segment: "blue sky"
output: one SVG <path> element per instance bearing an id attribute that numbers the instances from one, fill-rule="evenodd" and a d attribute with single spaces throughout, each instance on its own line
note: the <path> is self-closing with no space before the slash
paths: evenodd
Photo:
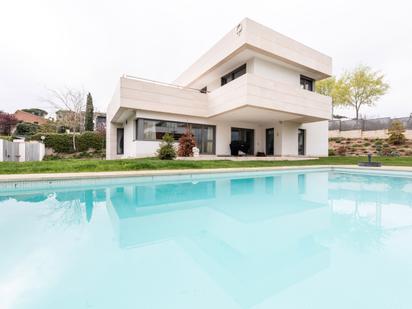
<path id="1" fill-rule="evenodd" d="M 1 1 L 0 20 L 0 109 L 12 112 L 19 108 L 38 107 L 53 110 L 39 98 L 46 96 L 46 88 L 81 87 L 92 93 L 97 109 L 104 112 L 119 77 L 124 73 L 161 81 L 170 82 L 243 18 L 248 17 L 333 57 L 335 75 L 362 63 L 384 72 L 391 87 L 390 92 L 380 100 L 376 107 L 363 109 L 361 113 L 369 118 L 380 116 L 408 116 L 412 111 L 412 93 L 410 89 L 412 80 L 412 20 L 409 15 L 412 9 L 408 1 L 303 1 L 297 0 L 273 1 L 165 1 L 93 0 L 87 1 L 71 0 Z M 338 111 L 351 116 L 353 111 Z"/>

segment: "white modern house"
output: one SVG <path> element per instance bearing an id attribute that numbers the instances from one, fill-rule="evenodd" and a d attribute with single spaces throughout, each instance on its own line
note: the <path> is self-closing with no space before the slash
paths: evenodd
<path id="1" fill-rule="evenodd" d="M 250 155 L 260 152 L 270 156 L 328 156 L 328 120 L 331 115 L 331 98 L 314 92 L 315 81 L 330 77 L 332 69 L 332 61 L 330 57 L 293 40 L 249 19 L 244 19 L 184 72 L 171 84 L 163 83 L 125 75 L 120 78 L 114 95 L 107 109 L 107 159 L 142 157 L 154 155 L 165 132 L 171 133 L 177 141 L 189 126 L 194 135 L 200 154 L 217 155 L 229 155 L 237 154 L 239 149 Z"/>

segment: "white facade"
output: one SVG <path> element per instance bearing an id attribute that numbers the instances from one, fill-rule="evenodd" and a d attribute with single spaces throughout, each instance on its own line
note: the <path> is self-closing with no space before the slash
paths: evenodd
<path id="1" fill-rule="evenodd" d="M 219 155 L 231 155 L 231 144 L 239 143 L 251 154 L 262 153 L 285 156 L 291 155 L 328 156 L 328 120 L 331 114 L 331 98 L 312 92 L 315 81 L 331 76 L 331 58 L 259 24 L 246 18 L 231 31 L 171 84 L 161 83 L 128 76 L 121 77 L 107 112 L 107 159 L 153 156 L 158 148 L 159 140 L 164 132 L 173 133 L 177 139 L 183 128 L 188 126 L 197 134 L 201 152 Z"/>

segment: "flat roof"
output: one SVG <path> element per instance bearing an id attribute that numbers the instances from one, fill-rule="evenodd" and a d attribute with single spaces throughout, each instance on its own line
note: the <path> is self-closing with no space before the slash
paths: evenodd
<path id="1" fill-rule="evenodd" d="M 301 43 L 277 32 L 250 19 L 245 18 L 210 49 L 177 78 L 173 83 L 184 86 L 188 86 L 208 72 L 212 70 L 244 49 L 250 49 L 283 62 L 312 71 L 322 79 L 331 76 L 332 72 L 332 58 Z"/>

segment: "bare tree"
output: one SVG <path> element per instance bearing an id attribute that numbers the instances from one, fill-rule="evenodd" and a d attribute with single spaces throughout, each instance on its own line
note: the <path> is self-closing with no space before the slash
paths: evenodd
<path id="1" fill-rule="evenodd" d="M 83 119 L 85 107 L 85 92 L 82 88 L 81 90 L 72 88 L 67 88 L 67 87 L 61 90 L 48 89 L 49 94 L 47 98 L 43 99 L 45 102 L 49 103 L 52 107 L 56 109 L 56 113 L 60 111 L 65 114 L 58 122 L 67 127 L 71 129 L 73 133 L 73 147 L 76 151 L 76 147 L 75 138 L 76 132 L 83 132 Z"/>

